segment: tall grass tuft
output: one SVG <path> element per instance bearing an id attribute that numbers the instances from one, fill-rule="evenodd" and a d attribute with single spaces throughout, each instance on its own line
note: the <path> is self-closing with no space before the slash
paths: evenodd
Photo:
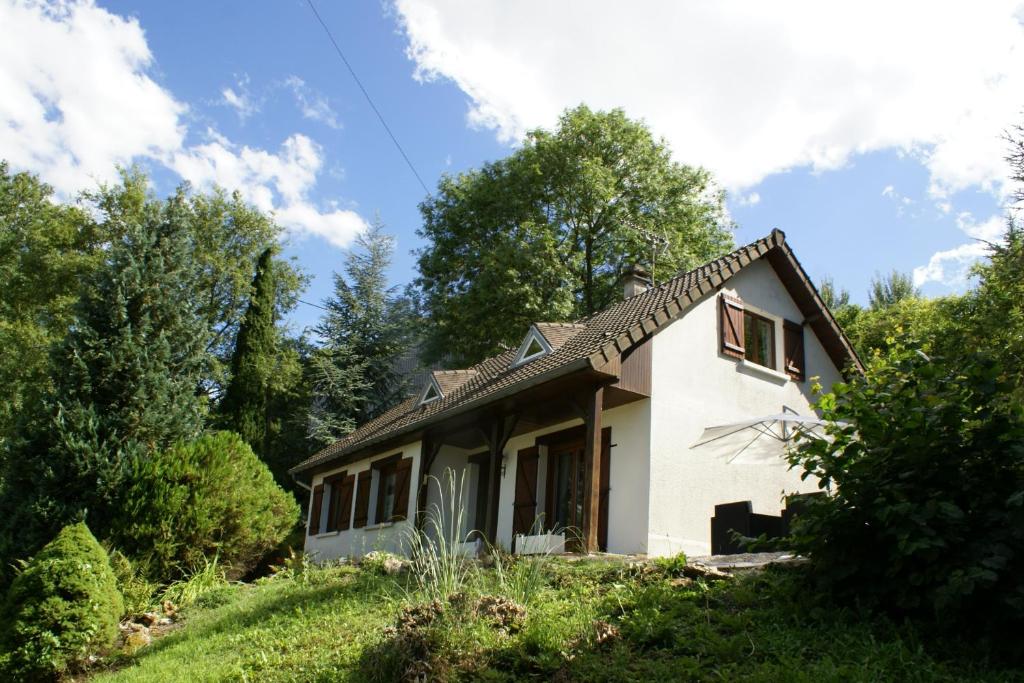
<path id="1" fill-rule="evenodd" d="M 465 510 L 465 470 L 459 476 L 450 468 L 446 468 L 440 479 L 432 476 L 428 477 L 428 488 L 431 482 L 438 484 L 439 502 L 428 507 L 421 529 L 411 524 L 404 530 L 405 542 L 410 549 L 411 561 L 411 574 L 416 590 L 428 598 L 443 600 L 464 589 L 473 568 L 465 557 L 462 545 L 468 534 L 464 524 Z"/>
<path id="2" fill-rule="evenodd" d="M 228 585 L 225 572 L 219 563 L 219 559 L 216 555 L 213 559 L 205 558 L 185 579 L 172 582 L 164 591 L 162 599 L 170 601 L 178 606 L 186 606 L 195 602 L 205 594 Z"/>
<path id="3" fill-rule="evenodd" d="M 536 555 L 513 555 L 491 545 L 489 552 L 494 562 L 494 569 L 500 590 L 504 596 L 524 605 L 528 605 L 545 586 L 545 573 L 551 558 L 550 549 Z M 530 529 L 538 533 L 544 526 L 539 515 Z"/>

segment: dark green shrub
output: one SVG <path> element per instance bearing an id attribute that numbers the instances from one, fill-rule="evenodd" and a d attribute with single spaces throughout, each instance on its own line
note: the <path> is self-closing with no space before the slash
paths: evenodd
<path id="1" fill-rule="evenodd" d="M 150 578 L 161 580 L 181 577 L 215 557 L 230 579 L 242 576 L 286 536 L 297 522 L 299 510 L 294 498 L 276 484 L 270 472 L 238 435 L 228 432 L 218 432 L 135 461 L 129 481 L 121 496 L 119 518 L 113 528 L 113 542 L 147 569 Z"/>
<path id="2" fill-rule="evenodd" d="M 118 633 L 118 623 L 123 611 L 123 604 L 108 557 L 84 523 L 77 523 L 66 527 L 30 561 L 12 583 L 5 602 L 3 639 L 4 669 L 15 680 L 52 680 L 81 667 L 88 656 L 112 645 Z"/>
<path id="3" fill-rule="evenodd" d="M 1013 387 L 1004 368 L 985 356 L 966 353 L 955 361 L 934 359 L 896 344 L 887 356 L 875 355 L 864 376 L 836 386 L 817 403 L 826 419 L 845 422 L 828 428 L 833 441 L 809 440 L 790 460 L 821 480 L 833 495 L 807 498 L 794 524 L 794 549 L 811 557 L 813 576 L 835 597 L 912 616 L 926 617 L 953 629 L 969 622 L 972 634 L 988 627 L 994 632 L 1024 618 L 1024 412 L 1018 402 L 1007 400 Z"/>

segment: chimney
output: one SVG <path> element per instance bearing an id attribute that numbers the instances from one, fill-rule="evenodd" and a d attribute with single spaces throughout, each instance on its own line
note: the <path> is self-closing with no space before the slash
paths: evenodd
<path id="1" fill-rule="evenodd" d="M 624 299 L 628 299 L 647 290 L 651 285 L 652 282 L 650 273 L 645 269 L 637 264 L 634 264 L 626 270 L 621 279 L 623 286 L 623 295 Z"/>

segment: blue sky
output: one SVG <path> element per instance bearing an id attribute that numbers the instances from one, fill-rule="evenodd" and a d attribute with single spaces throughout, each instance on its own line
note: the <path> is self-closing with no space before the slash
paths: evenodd
<path id="1" fill-rule="evenodd" d="M 464 170 L 508 154 L 526 128 L 551 125 L 562 109 L 584 101 L 597 108 L 620 106 L 665 137 L 679 161 L 707 166 L 727 190 L 738 244 L 758 238 L 776 226 L 784 230 L 812 277 L 830 275 L 862 302 L 873 273 L 895 269 L 913 273 L 928 295 L 959 291 L 967 285 L 962 271 L 981 251 L 976 239 L 997 236 L 1006 193 L 1000 133 L 1024 117 L 1024 35 L 1019 4 L 860 6 L 835 10 L 808 3 L 778 13 L 758 3 L 683 8 L 674 4 L 560 3 L 451 3 L 446 0 L 318 2 L 317 7 L 429 188 L 443 173 Z M 425 196 L 303 0 L 216 3 L 104 1 L 54 7 L 21 0 L 0 0 L 0 152 L 15 168 L 36 171 L 66 197 L 112 175 L 115 164 L 138 163 L 148 169 L 160 194 L 185 178 L 197 185 L 223 184 L 276 214 L 289 231 L 288 250 L 314 278 L 305 300 L 322 301 L 351 237 L 378 213 L 398 241 L 392 279 L 401 284 L 414 278 L 418 204 Z M 293 317 L 297 327 L 313 323 L 319 311 L 302 305 Z"/>

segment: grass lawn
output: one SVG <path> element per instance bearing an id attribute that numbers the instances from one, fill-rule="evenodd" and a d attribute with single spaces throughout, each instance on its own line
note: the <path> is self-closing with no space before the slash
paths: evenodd
<path id="1" fill-rule="evenodd" d="M 1003 681 L 1024 679 L 1024 671 L 999 669 L 947 645 L 923 645 L 913 628 L 874 618 L 859 618 L 850 611 L 809 607 L 792 572 L 778 569 L 711 584 L 677 577 L 671 566 L 638 568 L 610 562 L 550 560 L 519 597 L 526 602 L 524 614 L 515 603 L 492 597 L 503 593 L 493 570 L 476 571 L 466 589 L 449 600 L 433 602 L 406 591 L 407 577 L 388 577 L 352 567 L 319 568 L 250 585 L 235 585 L 210 591 L 185 612 L 185 625 L 132 656 L 113 661 L 113 669 L 96 673 L 91 680 L 107 682 L 182 681 L 392 681 L 420 672 L 429 672 L 429 680 L 646 681 L 683 680 L 736 681 Z"/>

